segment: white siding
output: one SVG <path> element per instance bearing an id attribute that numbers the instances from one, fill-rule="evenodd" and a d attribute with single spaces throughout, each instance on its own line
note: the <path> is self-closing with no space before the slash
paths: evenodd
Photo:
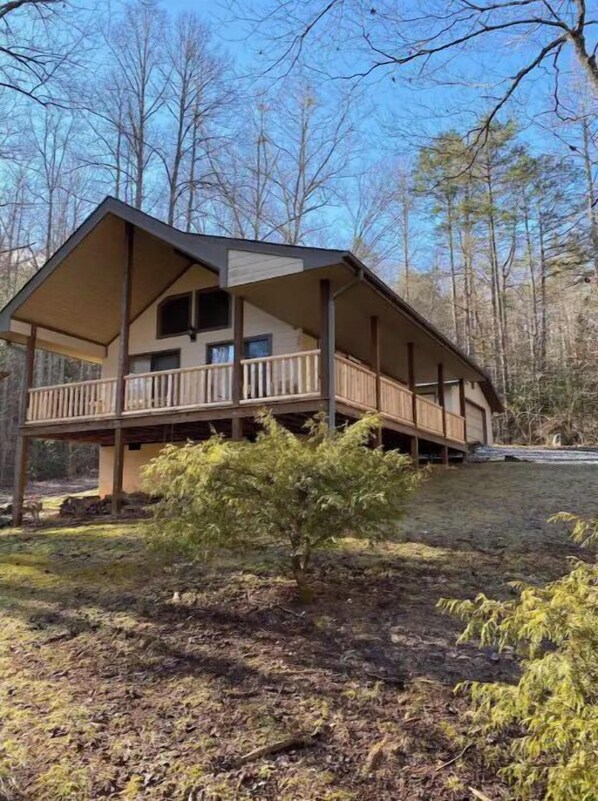
<path id="1" fill-rule="evenodd" d="M 303 268 L 303 263 L 301 259 L 277 256 L 247 251 L 240 251 L 230 250 L 228 254 L 228 286 L 236 286 L 301 272 Z"/>

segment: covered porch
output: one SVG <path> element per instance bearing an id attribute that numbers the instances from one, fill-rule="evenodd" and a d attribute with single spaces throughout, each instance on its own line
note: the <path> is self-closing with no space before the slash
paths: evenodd
<path id="1" fill-rule="evenodd" d="M 113 513 L 119 513 L 125 449 L 128 443 L 173 441 L 173 436 L 197 436 L 211 421 L 236 440 L 247 435 L 250 420 L 265 405 L 281 418 L 297 423 L 316 412 L 323 412 L 332 427 L 369 411 L 379 412 L 383 420 L 381 443 L 409 450 L 415 461 L 431 445 L 446 464 L 450 453 L 464 453 L 467 448 L 464 381 L 488 380 L 474 363 L 349 253 L 181 233 L 111 198 L 102 204 L 2 313 L 0 329 L 4 337 L 27 345 L 14 498 L 15 521 L 20 522 L 25 482 L 28 445 L 32 438 L 80 439 L 114 446 Z M 195 264 L 211 272 L 216 284 L 232 296 L 233 359 L 227 364 L 201 364 L 149 373 L 130 373 L 129 331 L 131 324 Z M 117 374 L 92 381 L 41 387 L 31 385 L 37 346 L 102 364 L 112 342 L 118 348 Z M 243 358 L 245 308 L 250 304 L 301 331 L 307 347 L 297 351 L 249 359 Z M 447 381 L 460 382 L 460 413 L 445 408 L 444 388 Z M 432 382 L 438 386 L 437 403 L 417 395 L 417 385 Z M 258 267 L 243 272 L 232 268 L 249 262 Z"/>

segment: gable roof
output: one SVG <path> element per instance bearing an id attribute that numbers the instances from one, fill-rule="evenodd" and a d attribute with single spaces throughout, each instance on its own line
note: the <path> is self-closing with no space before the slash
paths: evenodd
<path id="1" fill-rule="evenodd" d="M 72 268 L 63 281 L 73 294 L 73 281 L 80 276 L 91 294 L 98 330 L 97 338 L 87 338 L 93 344 L 106 346 L 116 335 L 114 320 L 102 326 L 100 322 L 113 314 L 115 303 L 118 310 L 119 287 L 112 285 L 121 268 L 118 262 L 122 240 L 118 240 L 118 230 L 109 222 L 118 220 L 130 223 L 147 239 L 138 258 L 142 263 L 147 286 L 134 299 L 132 309 L 133 317 L 158 298 L 179 275 L 193 264 L 198 264 L 217 274 L 221 284 L 225 283 L 230 249 L 302 259 L 304 271 L 344 265 L 360 277 L 412 324 L 479 376 L 479 380 L 488 386 L 493 408 L 500 412 L 502 406 L 489 377 L 474 361 L 415 310 L 355 256 L 350 251 L 274 243 L 212 235 L 183 232 L 109 195 L 99 205 L 0 312 L 0 332 L 9 332 L 11 320 L 33 322 L 66 335 L 86 339 L 79 331 L 69 330 L 68 317 L 76 298 L 66 298 L 64 307 L 41 302 L 37 305 L 45 310 L 39 319 L 33 319 L 31 306 L 38 290 L 43 293 L 55 277 L 60 266 L 72 262 Z M 84 276 L 77 258 L 78 249 L 95 237 L 101 245 L 101 259 L 92 251 L 93 270 Z M 61 313 L 65 319 L 63 329 L 52 328 L 52 323 Z"/>

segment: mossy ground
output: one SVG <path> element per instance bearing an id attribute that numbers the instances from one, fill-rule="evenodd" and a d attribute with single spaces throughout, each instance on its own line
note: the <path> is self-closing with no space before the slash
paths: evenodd
<path id="1" fill-rule="evenodd" d="M 0 537 L 0 799 L 135 799 L 336 801 L 471 798 L 470 785 L 497 799 L 510 797 L 473 746 L 452 763 L 468 744 L 460 713 L 464 703 L 450 691 L 458 679 L 508 677 L 516 668 L 508 659 L 454 644 L 457 626 L 434 609 L 438 597 L 467 597 L 479 591 L 505 596 L 510 580 L 544 581 L 565 571 L 567 555 L 576 552 L 562 528 L 546 525 L 546 517 L 560 509 L 596 516 L 596 466 L 491 464 L 436 471 L 414 499 L 394 542 L 370 548 L 353 540 L 319 559 L 314 575 L 315 602 L 305 607 L 296 602 L 293 584 L 279 571 L 275 553 L 255 553 L 238 560 L 227 556 L 209 565 L 164 565 L 145 549 L 142 522 L 3 531 Z M 320 732 L 313 746 L 240 764 L 239 757 L 257 747 L 293 733 Z"/>

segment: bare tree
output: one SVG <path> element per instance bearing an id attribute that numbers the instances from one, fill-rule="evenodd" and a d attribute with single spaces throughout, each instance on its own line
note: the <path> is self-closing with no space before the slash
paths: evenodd
<path id="1" fill-rule="evenodd" d="M 165 106 L 169 117 L 171 136 L 165 138 L 165 143 L 159 150 L 165 168 L 168 190 L 167 221 L 173 225 L 182 213 L 179 207 L 186 197 L 186 228 L 191 228 L 197 190 L 201 177 L 200 160 L 206 161 L 205 152 L 214 146 L 214 141 L 222 136 L 218 129 L 223 123 L 234 96 L 228 62 L 215 51 L 209 29 L 194 14 L 188 13 L 177 18 L 173 33 L 167 39 L 164 69 L 165 87 Z"/>
<path id="2" fill-rule="evenodd" d="M 496 116 L 529 75 L 542 68 L 552 68 L 557 92 L 560 60 L 565 49 L 571 50 L 586 75 L 594 93 L 598 93 L 598 66 L 596 60 L 595 27 L 598 23 L 595 8 L 590 14 L 585 0 L 563 0 L 553 3 L 542 0 L 446 0 L 417 0 L 413 3 L 399 4 L 394 0 L 305 0 L 301 3 L 276 0 L 258 14 L 250 9 L 245 13 L 268 32 L 274 54 L 264 69 L 271 74 L 285 74 L 306 61 L 334 77 L 357 81 L 401 67 L 410 82 L 420 83 L 429 79 L 438 82 L 464 81 L 457 71 L 460 56 L 473 52 L 480 47 L 493 48 L 501 75 L 494 86 L 495 94 L 476 137 L 488 132 Z M 233 5 L 243 5 L 243 0 L 234 0 Z"/>
<path id="3" fill-rule="evenodd" d="M 118 143 L 113 150 L 118 165 L 117 176 L 125 172 L 129 177 L 126 196 L 138 209 L 143 206 L 146 195 L 147 172 L 155 155 L 155 144 L 152 139 L 151 125 L 163 106 L 165 89 L 163 70 L 163 40 L 162 35 L 166 22 L 164 14 L 156 0 L 135 0 L 125 7 L 122 17 L 114 27 L 107 32 L 107 41 L 115 62 L 115 68 L 110 75 L 116 79 L 115 104 L 116 118 L 111 120 Z M 124 171 L 122 164 L 123 159 L 126 165 Z M 126 153 L 122 152 L 126 142 Z"/>

